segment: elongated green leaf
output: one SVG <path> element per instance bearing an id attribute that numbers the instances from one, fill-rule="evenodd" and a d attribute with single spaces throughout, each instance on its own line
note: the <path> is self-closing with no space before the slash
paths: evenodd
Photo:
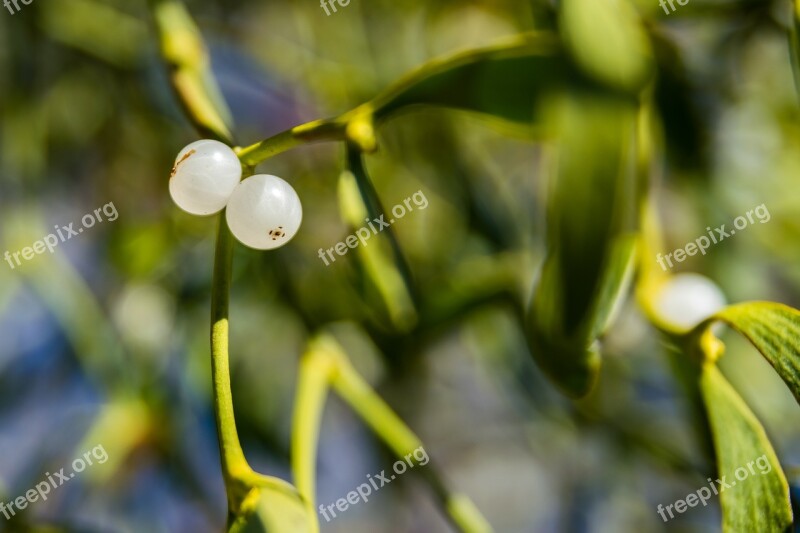
<path id="1" fill-rule="evenodd" d="M 125 67 L 132 65 L 145 52 L 141 44 L 146 39 L 147 27 L 140 19 L 123 11 L 107 3 L 94 0 L 69 0 L 61 2 L 59 10 L 47 10 L 40 13 L 42 27 L 49 37 L 113 64 Z"/>
<path id="2" fill-rule="evenodd" d="M 700 383 L 710 422 L 717 456 L 718 476 L 720 483 L 714 482 L 714 486 L 719 492 L 723 514 L 723 532 L 783 532 L 792 524 L 792 513 L 787 480 L 762 426 L 741 398 L 727 381 L 714 364 L 706 363 L 703 368 Z"/>
<path id="3" fill-rule="evenodd" d="M 545 133 L 543 123 L 550 98 L 571 88 L 610 90 L 636 100 L 650 73 L 648 52 L 646 77 L 633 83 L 621 83 L 618 75 L 598 76 L 578 67 L 555 34 L 547 32 L 532 32 L 515 36 L 495 45 L 431 60 L 404 77 L 371 100 L 334 118 L 314 121 L 288 130 L 258 143 L 239 149 L 238 154 L 244 164 L 253 165 L 301 143 L 324 140 L 346 140 L 368 153 L 375 149 L 374 127 L 399 112 L 415 106 L 439 106 L 478 113 L 516 133 L 533 134 L 538 137 Z M 641 49 L 649 51 L 649 46 L 641 45 Z M 625 74 L 623 81 L 631 77 Z"/>
<path id="4" fill-rule="evenodd" d="M 772 302 L 748 302 L 727 307 L 699 326 L 692 334 L 697 335 L 705 332 L 714 321 L 722 321 L 747 338 L 774 368 L 790 389 L 796 400 L 800 403 L 800 311 L 784 305 Z"/>
<path id="5" fill-rule="evenodd" d="M 406 331 L 417 323 L 417 313 L 410 273 L 392 229 L 381 225 L 391 223 L 392 217 L 383 208 L 367 173 L 360 150 L 348 144 L 347 161 L 348 169 L 341 174 L 338 186 L 338 192 L 341 211 L 352 232 L 344 241 L 353 250 L 361 292 L 370 308 L 379 311 L 378 322 L 389 321 L 397 330 Z"/>
<path id="6" fill-rule="evenodd" d="M 398 82 L 368 104 L 374 111 L 376 118 L 380 119 L 408 106 L 424 104 L 442 106 L 488 114 L 507 121 L 529 125 L 538 115 L 537 110 L 543 96 L 550 92 L 562 82 L 566 71 L 566 66 L 554 35 L 542 33 L 522 35 L 499 45 L 431 61 Z"/>
<path id="7" fill-rule="evenodd" d="M 548 210 L 548 253 L 528 312 L 528 340 L 534 357 L 545 373 L 570 395 L 583 396 L 590 390 L 599 370 L 600 360 L 596 341 L 609 324 L 615 305 L 624 291 L 634 255 L 639 203 L 635 147 L 637 108 L 626 100 L 604 93 L 572 93 L 557 103 L 555 121 L 559 141 L 557 173 Z"/>
<path id="8" fill-rule="evenodd" d="M 230 114 L 211 70 L 208 55 L 200 33 L 184 4 L 176 0 L 150 0 L 160 41 L 161 55 L 168 64 L 172 85 L 187 116 L 203 135 L 231 144 L 232 136 L 229 128 Z"/>
<path id="9" fill-rule="evenodd" d="M 636 14 L 628 0 L 562 0 L 560 16 L 560 32 L 567 48 L 578 65 L 588 74 L 604 84 L 623 90 L 637 92 L 643 88 L 652 75 L 653 69 L 653 60 L 649 42 L 643 29 L 637 20 Z"/>

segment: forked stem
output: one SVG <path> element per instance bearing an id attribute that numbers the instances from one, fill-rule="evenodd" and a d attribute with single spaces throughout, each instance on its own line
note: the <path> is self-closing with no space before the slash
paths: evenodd
<path id="1" fill-rule="evenodd" d="M 315 514 L 315 477 L 316 449 L 323 408 L 327 392 L 331 387 L 354 410 L 368 427 L 384 442 L 399 459 L 404 459 L 423 446 L 422 442 L 355 369 L 338 343 L 331 337 L 324 335 L 313 339 L 301 363 L 294 417 L 294 429 L 292 439 L 292 464 L 296 486 Z M 452 524 L 462 533 L 491 533 L 492 528 L 468 496 L 451 492 L 442 478 L 431 463 L 419 472 L 432 489 Z"/>

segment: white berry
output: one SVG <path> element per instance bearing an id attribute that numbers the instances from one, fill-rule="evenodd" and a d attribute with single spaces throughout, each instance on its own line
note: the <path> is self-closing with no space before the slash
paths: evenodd
<path id="1" fill-rule="evenodd" d="M 302 221 L 302 207 L 298 195 L 290 184 L 276 176 L 261 174 L 249 177 L 238 184 L 229 200 L 226 212 L 227 223 L 232 233 L 240 242 L 252 248 L 264 250 L 278 248 L 291 240 L 298 230 Z"/>
<path id="2" fill-rule="evenodd" d="M 720 289 L 713 281 L 702 275 L 691 273 L 682 273 L 671 277 L 665 284 L 658 294 L 656 306 L 660 317 L 669 323 L 685 329 L 691 328 L 723 308 L 726 304 L 726 298 Z"/>
<path id="3" fill-rule="evenodd" d="M 218 212 L 224 208 L 234 189 L 241 179 L 242 171 L 240 161 L 232 149 L 223 143 L 213 140 L 200 140 L 187 145 L 178 155 L 173 168 L 169 184 L 170 195 L 178 207 L 191 214 L 200 215 L 210 215 Z"/>

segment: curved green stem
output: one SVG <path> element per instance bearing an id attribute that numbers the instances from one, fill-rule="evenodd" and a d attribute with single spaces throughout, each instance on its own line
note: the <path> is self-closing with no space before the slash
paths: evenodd
<path id="1" fill-rule="evenodd" d="M 217 426 L 223 474 L 227 488 L 230 511 L 235 513 L 249 484 L 245 481 L 253 474 L 241 447 L 235 423 L 230 377 L 228 344 L 229 334 L 229 297 L 231 278 L 233 239 L 227 226 L 223 212 L 219 220 L 212 286 L 211 323 L 211 351 L 214 409 Z"/>
<path id="2" fill-rule="evenodd" d="M 348 141 L 356 146 L 363 152 L 373 152 L 376 148 L 376 144 L 373 123 L 373 106 L 367 103 L 353 109 L 335 118 L 318 120 L 296 126 L 255 144 L 243 148 L 239 147 L 234 149 L 244 165 L 254 166 L 273 156 L 303 144 L 326 141 Z"/>
<path id="3" fill-rule="evenodd" d="M 244 148 L 238 147 L 234 149 L 244 165 L 254 166 L 271 157 L 300 145 L 312 142 L 316 142 L 336 140 L 341 140 L 345 138 L 346 121 L 342 123 L 342 119 L 327 119 L 314 121 L 291 128 L 264 140 Z"/>
<path id="4" fill-rule="evenodd" d="M 240 443 L 236 427 L 231 388 L 229 361 L 229 298 L 231 282 L 233 239 L 227 226 L 224 213 L 219 216 L 214 265 L 211 310 L 211 352 L 213 405 L 218 435 L 222 470 L 228 501 L 228 531 L 244 531 L 255 513 L 265 490 L 291 497 L 300 497 L 291 485 L 279 479 L 256 473 L 247 462 Z M 176 0 L 149 0 L 159 35 L 162 56 L 169 67 L 173 89 L 189 120 L 201 134 L 221 141 L 231 146 L 234 142 L 228 123 L 229 114 L 210 70 L 208 58 L 200 33 L 183 4 Z M 298 139 L 309 138 L 329 130 L 328 126 L 320 125 L 316 127 L 294 129 Z M 242 162 L 243 179 L 253 174 L 253 165 Z M 263 152 L 275 143 L 264 143 Z"/>
<path id="5" fill-rule="evenodd" d="M 366 424 L 388 447 L 400 459 L 410 457 L 415 451 L 423 447 L 422 441 L 375 391 L 354 368 L 338 343 L 331 336 L 323 335 L 312 340 L 301 362 L 294 417 L 294 428 L 292 438 L 292 466 L 297 488 L 314 513 L 316 449 L 325 397 L 331 387 L 359 416 Z M 419 472 L 432 489 L 452 524 L 462 533 L 492 533 L 492 528 L 471 500 L 465 495 L 452 492 L 430 462 Z"/>
<path id="6" fill-rule="evenodd" d="M 347 359 L 341 359 L 336 369 L 332 383 L 334 389 L 358 414 L 363 421 L 385 442 L 399 459 L 423 447 L 422 441 L 400 418 L 352 366 Z M 474 504 L 466 495 L 452 492 L 432 464 L 428 464 L 426 468 L 419 471 L 432 489 L 451 522 L 463 533 L 491 533 L 492 528 Z"/>
<path id="7" fill-rule="evenodd" d="M 292 424 L 291 451 L 291 465 L 295 485 L 299 493 L 304 500 L 311 515 L 316 516 L 316 462 L 320 428 L 326 398 L 330 388 L 330 378 L 333 368 L 332 360 L 314 347 L 313 343 L 301 359 L 298 375 L 297 389 Z M 314 520 L 315 528 L 319 527 L 318 520 Z"/>

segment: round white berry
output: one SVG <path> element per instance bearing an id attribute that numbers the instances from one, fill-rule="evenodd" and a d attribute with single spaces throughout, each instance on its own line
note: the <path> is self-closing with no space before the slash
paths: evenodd
<path id="1" fill-rule="evenodd" d="M 224 208 L 231 194 L 241 179 L 242 171 L 240 161 L 232 149 L 219 141 L 211 140 L 201 140 L 189 144 L 178 154 L 172 172 L 169 184 L 170 195 L 178 207 L 191 214 L 200 215 L 210 215 L 218 212 Z"/>
<path id="2" fill-rule="evenodd" d="M 723 308 L 726 304 L 726 298 L 718 286 L 710 279 L 702 275 L 691 273 L 682 273 L 671 277 L 664 285 L 659 292 L 656 303 L 657 311 L 664 321 L 684 329 L 690 329 Z"/>
<path id="3" fill-rule="evenodd" d="M 226 212 L 227 223 L 232 233 L 240 242 L 252 248 L 264 250 L 278 248 L 291 240 L 298 230 L 302 221 L 302 207 L 298 195 L 290 184 L 276 176 L 261 174 L 249 177 L 238 184 L 229 200 Z"/>

